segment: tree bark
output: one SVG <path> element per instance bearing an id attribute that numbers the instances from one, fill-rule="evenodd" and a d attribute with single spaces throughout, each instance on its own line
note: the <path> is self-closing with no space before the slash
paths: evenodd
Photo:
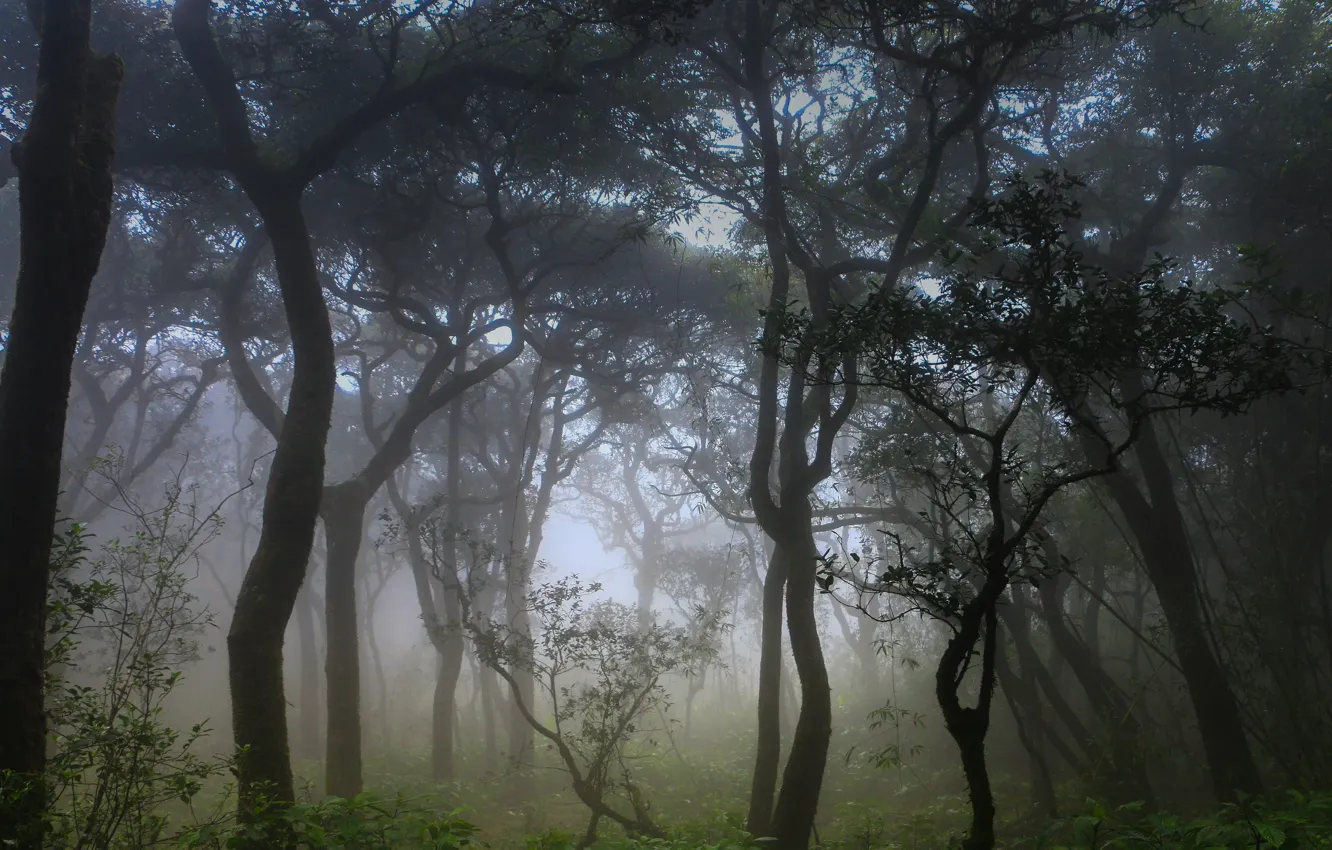
<path id="1" fill-rule="evenodd" d="M 1106 735 L 1104 745 L 1093 745 L 1098 757 L 1088 767 L 1092 774 L 1088 777 L 1106 797 L 1108 802 L 1118 805 L 1143 800 L 1151 810 L 1156 806 L 1148 774 L 1141 727 L 1132 710 L 1132 701 L 1102 667 L 1092 651 L 1068 626 L 1061 603 L 1069 578 L 1065 574 L 1045 582 L 1039 590 L 1042 610 L 1054 648 L 1064 657 L 1085 693 Z M 1109 776 L 1099 775 L 1106 767 Z"/>
<path id="2" fill-rule="evenodd" d="M 301 593 L 297 603 L 298 634 L 300 643 L 300 686 L 299 714 L 301 722 L 298 739 L 298 752 L 301 759 L 317 760 L 321 754 L 319 729 L 321 724 L 319 670 L 319 656 L 317 644 L 314 602 L 307 588 Z"/>
<path id="3" fill-rule="evenodd" d="M 506 511 L 508 520 L 500 528 L 509 527 L 509 538 L 504 541 L 505 600 L 507 621 L 516 636 L 531 636 L 531 621 L 526 606 L 530 586 L 532 565 L 525 547 L 529 532 L 529 517 L 519 491 Z M 523 713 L 523 706 L 535 705 L 535 678 L 530 671 L 522 670 L 511 673 L 513 697 L 509 704 L 507 729 L 509 746 L 508 761 L 515 775 L 511 788 L 515 798 L 524 801 L 530 798 L 534 790 L 530 778 L 531 759 L 534 752 L 534 732 Z"/>
<path id="4" fill-rule="evenodd" d="M 365 624 L 366 642 L 378 692 L 377 697 L 378 718 L 380 729 L 380 741 L 387 768 L 392 771 L 392 737 L 389 710 L 389 690 L 386 672 L 375 631 L 375 613 L 380 592 L 383 588 L 382 584 L 377 592 L 366 591 L 367 605 Z"/>
<path id="5" fill-rule="evenodd" d="M 493 774 L 499 770 L 500 762 L 498 739 L 497 721 L 501 700 L 499 684 L 493 670 L 484 664 L 478 664 L 478 686 L 480 690 L 483 716 L 483 734 L 484 756 L 483 764 L 486 773 Z"/>
<path id="6" fill-rule="evenodd" d="M 365 502 L 354 481 L 324 488 L 322 509 L 327 553 L 325 570 L 326 658 L 325 662 L 327 727 L 325 775 L 325 793 L 349 799 L 362 791 L 362 741 L 359 636 L 360 623 L 356 611 L 356 566 L 364 528 Z"/>
<path id="7" fill-rule="evenodd" d="M 792 550 L 789 555 L 786 593 L 788 632 L 801 690 L 800 708 L 773 819 L 773 834 L 782 850 L 804 850 L 809 844 L 817 810 L 831 736 L 831 693 L 828 674 L 820 642 L 814 604 L 818 557 L 811 530 L 792 541 Z M 802 518 L 807 529 L 810 525 L 807 509 Z"/>
<path id="8" fill-rule="evenodd" d="M 229 168 L 258 211 L 273 250 L 278 281 L 292 344 L 293 372 L 287 407 L 270 468 L 258 544 L 240 588 L 227 640 L 234 735 L 238 751 L 238 805 L 241 818 L 251 817 L 262 797 L 286 804 L 294 801 L 282 661 L 284 635 L 307 569 L 322 497 L 325 453 L 335 389 L 335 360 L 331 324 L 300 202 L 310 176 L 264 164 L 250 132 L 248 114 L 232 73 L 211 34 L 207 0 L 177 0 L 172 17 L 176 38 L 213 111 Z"/>
<path id="9" fill-rule="evenodd" d="M 659 579 L 658 562 L 655 557 L 655 553 L 649 553 L 648 548 L 645 542 L 642 562 L 635 576 L 635 586 L 637 594 L 637 613 L 639 630 L 645 633 L 650 629 L 653 618 L 653 604 Z"/>
<path id="10" fill-rule="evenodd" d="M 291 335 L 294 358 L 293 378 L 286 414 L 271 465 L 258 544 L 238 594 L 235 613 L 227 639 L 235 741 L 242 750 L 238 773 L 241 814 L 247 816 L 263 794 L 283 803 L 295 801 L 288 740 L 282 662 L 284 634 L 302 584 L 313 544 L 323 487 L 326 444 L 334 395 L 335 362 L 330 323 L 300 204 L 300 190 L 291 190 L 256 200 L 274 250 L 281 291 Z"/>
<path id="11" fill-rule="evenodd" d="M 432 740 L 431 753 L 432 777 L 438 781 L 453 781 L 456 777 L 455 753 L 456 745 L 456 692 L 461 673 L 463 656 L 461 639 L 451 642 L 457 649 L 456 653 L 441 654 L 438 659 L 436 684 L 432 705 Z"/>
<path id="12" fill-rule="evenodd" d="M 94 57 L 90 46 L 91 0 L 45 0 L 40 7 L 37 93 L 26 132 L 12 153 L 19 179 L 20 265 L 0 384 L 0 602 L 0 719 L 0 769 L 11 770 L 31 783 L 30 792 L 0 804 L 0 839 L 14 838 L 22 846 L 36 846 L 40 836 L 46 742 L 44 692 L 46 595 L 61 476 L 61 455 L 74 355 L 93 277 L 98 268 L 110 218 L 113 189 L 110 169 L 114 153 L 114 109 L 124 71 L 118 57 Z"/>
<path id="13" fill-rule="evenodd" d="M 432 713 L 432 775 L 438 781 L 453 781 L 456 777 L 455 753 L 456 749 L 455 732 L 457 720 L 456 695 L 464 660 L 464 650 L 463 594 L 467 592 L 462 585 L 458 566 L 460 557 L 459 537 L 462 533 L 462 454 L 461 441 L 464 413 L 462 398 L 458 397 L 450 403 L 447 440 L 448 462 L 446 489 L 446 531 L 450 536 L 450 556 L 452 561 L 441 580 L 442 605 L 445 631 L 440 637 L 440 655 Z M 466 365 L 466 350 L 461 348 L 455 360 L 455 371 L 461 372 Z M 471 568 L 479 567 L 473 558 Z"/>
<path id="14" fill-rule="evenodd" d="M 996 568 L 992 564 L 987 572 L 990 577 L 975 598 L 963 607 L 957 629 L 947 644 L 936 671 L 935 692 L 947 730 L 958 746 L 968 789 L 972 813 L 971 826 L 962 846 L 965 850 L 990 850 L 995 843 L 994 824 L 996 810 L 985 757 L 985 741 L 989 726 L 992 697 L 996 679 L 995 662 L 998 641 L 996 603 L 1006 581 L 1003 563 Z M 970 707 L 961 706 L 959 694 L 964 672 L 977 643 L 981 644 L 981 665 L 977 704 Z"/>
<path id="15" fill-rule="evenodd" d="M 1014 672 L 1004 651 L 1000 649 L 996 654 L 996 672 L 999 685 L 1005 696 L 1015 721 L 1019 741 L 1028 754 L 1032 809 L 1041 819 L 1050 820 L 1057 817 L 1057 801 L 1052 774 L 1044 744 L 1046 739 L 1042 732 L 1044 725 L 1040 703 L 1034 680 L 1028 671 Z"/>
<path id="16" fill-rule="evenodd" d="M 787 577 L 787 562 L 785 553 L 774 550 L 769 559 L 769 564 L 762 588 L 762 613 L 757 705 L 757 746 L 746 827 L 750 834 L 760 837 L 770 835 L 780 762 L 781 740 L 781 695 L 783 607 Z"/>
<path id="17" fill-rule="evenodd" d="M 1032 642 L 1024 593 L 1021 585 L 1015 585 L 1010 589 L 1015 604 L 999 606 L 998 612 L 1003 623 L 1013 641 L 1023 678 L 1028 678 L 1038 690 L 1036 698 L 1043 692 L 1052 710 L 1067 729 L 1074 743 L 1070 745 L 1059 733 L 1055 725 L 1049 722 L 1042 722 L 1037 731 L 1043 734 L 1069 767 L 1080 775 L 1084 774 L 1088 760 L 1087 751 L 1092 745 L 1091 734 L 1068 701 L 1064 692 L 1056 686 L 1052 674 L 1039 656 Z"/>
<path id="18" fill-rule="evenodd" d="M 1106 477 L 1105 483 L 1134 535 L 1172 635 L 1176 655 L 1194 707 L 1216 797 L 1223 802 L 1235 801 L 1238 792 L 1260 796 L 1264 786 L 1249 746 L 1236 697 L 1227 680 L 1226 673 L 1208 641 L 1199 603 L 1200 592 L 1193 550 L 1173 486 L 1173 477 L 1151 421 L 1141 423 L 1139 436 L 1132 451 L 1146 485 L 1146 496 L 1124 471 Z"/>

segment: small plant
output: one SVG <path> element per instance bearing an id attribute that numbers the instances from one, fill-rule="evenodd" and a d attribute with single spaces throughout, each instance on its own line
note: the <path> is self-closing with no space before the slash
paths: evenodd
<path id="1" fill-rule="evenodd" d="M 687 832 L 677 833 L 673 831 L 656 837 L 640 836 L 627 836 L 619 839 L 601 842 L 597 846 L 606 850 L 747 850 L 762 845 L 743 832 L 718 836 L 702 837 Z"/>
<path id="2" fill-rule="evenodd" d="M 1280 806 L 1255 798 L 1227 805 L 1217 815 L 1187 821 L 1171 814 L 1141 815 L 1141 804 L 1131 804 L 1110 810 L 1096 801 L 1088 800 L 1082 814 L 1055 823 L 1044 835 L 1020 844 L 1045 850 L 1246 850 L 1309 850 L 1332 847 L 1332 797 L 1291 792 L 1289 802 Z"/>
<path id="3" fill-rule="evenodd" d="M 331 797 L 318 802 L 267 808 L 253 813 L 246 824 L 211 824 L 192 830 L 180 838 L 179 846 L 207 850 L 228 848 L 281 846 L 301 850 L 328 848 L 335 850 L 369 850 L 373 848 L 408 848 L 424 850 L 453 850 L 471 845 L 478 829 L 461 817 L 461 809 L 439 815 L 400 794 L 390 802 L 368 791 L 350 799 Z"/>
<path id="4" fill-rule="evenodd" d="M 525 850 L 573 850 L 577 845 L 576 835 L 566 831 L 554 829 L 548 829 L 536 835 L 527 836 L 524 843 Z"/>
<path id="5" fill-rule="evenodd" d="M 145 848 L 172 842 L 174 829 L 168 810 L 174 806 L 188 811 L 206 781 L 225 772 L 227 761 L 198 756 L 195 745 L 210 732 L 204 722 L 183 731 L 170 727 L 163 718 L 163 704 L 182 679 L 181 667 L 198 657 L 199 636 L 213 624 L 210 614 L 189 591 L 184 566 L 217 534 L 220 524 L 216 510 L 203 511 L 177 479 L 168 485 L 161 507 L 146 508 L 104 472 L 118 498 L 113 506 L 131 519 L 126 536 L 103 543 L 93 558 L 88 529 L 75 522 L 60 532 L 53 549 L 47 617 L 46 698 L 52 744 L 47 766 L 46 846 L 53 848 Z"/>
<path id="6" fill-rule="evenodd" d="M 716 657 L 717 617 L 704 615 L 696 628 L 669 627 L 654 622 L 645 630 L 640 627 L 636 610 L 608 600 L 589 604 L 587 598 L 601 589 L 597 584 L 585 585 L 573 578 L 539 586 L 525 603 L 537 629 L 535 637 L 499 623 L 472 626 L 479 656 L 511 686 L 516 706 L 531 727 L 553 745 L 571 779 L 574 792 L 592 812 L 583 846 L 595 842 L 598 823 L 603 817 L 620 825 L 631 836 L 661 837 L 664 833 L 652 818 L 647 800 L 631 777 L 632 742 L 663 730 L 647 726 L 650 715 L 665 716 L 669 700 L 660 678 L 669 674 L 692 675 Z M 550 722 L 541 722 L 523 699 L 515 670 L 530 672 L 551 709 Z"/>

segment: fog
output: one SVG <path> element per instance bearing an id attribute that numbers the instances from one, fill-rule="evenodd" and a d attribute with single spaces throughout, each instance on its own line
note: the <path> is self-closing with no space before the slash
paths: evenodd
<path id="1" fill-rule="evenodd" d="M 1332 267 L 1332 13 L 1325 2 L 1026 0 L 486 0 L 0 0 L 0 500 L 0 845 L 19 848 L 276 847 L 716 848 L 1314 848 L 1332 843 L 1332 568 L 1329 558 L 1328 269 Z"/>

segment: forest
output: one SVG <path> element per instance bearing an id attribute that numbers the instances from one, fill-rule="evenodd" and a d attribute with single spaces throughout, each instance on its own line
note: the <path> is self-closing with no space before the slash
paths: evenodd
<path id="1" fill-rule="evenodd" d="M 483 848 L 535 850 L 1207 849 L 1332 848 L 1332 112 L 1332 3 L 1314 0 L 0 0 L 0 846 L 16 848 Z"/>

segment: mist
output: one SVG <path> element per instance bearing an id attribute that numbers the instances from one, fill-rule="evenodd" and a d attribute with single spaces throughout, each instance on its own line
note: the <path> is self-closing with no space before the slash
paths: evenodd
<path id="1" fill-rule="evenodd" d="M 299 0 L 0 0 L 0 317 L 0 840 L 14 848 L 271 847 L 722 848 L 1317 848 L 1332 842 L 1332 570 L 1329 555 L 1328 299 L 1332 17 L 1325 3 L 1181 0 L 889 3 L 876 0 L 492 0 L 476 3 Z"/>

